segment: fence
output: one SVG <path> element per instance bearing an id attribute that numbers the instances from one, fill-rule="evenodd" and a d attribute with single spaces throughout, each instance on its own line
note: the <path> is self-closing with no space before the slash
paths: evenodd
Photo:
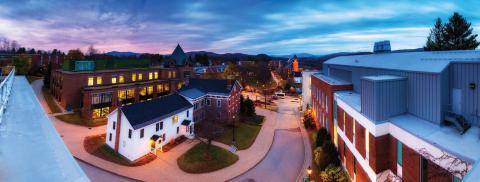
<path id="1" fill-rule="evenodd" d="M 12 87 L 14 78 L 15 76 L 15 67 L 11 66 L 9 67 L 3 67 L 1 68 L 1 72 L 2 76 L 0 77 L 4 80 L 1 80 L 0 87 L 0 124 L 2 123 L 4 114 L 7 106 Z M 4 72 L 9 74 L 7 76 L 3 76 L 3 74 Z"/>

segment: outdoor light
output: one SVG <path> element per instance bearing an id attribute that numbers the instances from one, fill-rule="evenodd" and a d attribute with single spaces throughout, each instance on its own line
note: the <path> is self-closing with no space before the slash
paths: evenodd
<path id="1" fill-rule="evenodd" d="M 311 167 L 310 166 L 307 168 L 307 172 L 309 176 L 311 175 L 312 171 Z"/>
<path id="2" fill-rule="evenodd" d="M 474 83 L 470 83 L 469 85 L 470 89 L 475 90 L 476 86 L 476 84 Z"/>

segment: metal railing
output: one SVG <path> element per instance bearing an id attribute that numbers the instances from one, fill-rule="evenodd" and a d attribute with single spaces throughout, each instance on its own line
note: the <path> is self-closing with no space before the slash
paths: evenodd
<path id="1" fill-rule="evenodd" d="M 4 114 L 8 103 L 10 94 L 12 89 L 13 82 L 15 75 L 15 68 L 14 66 L 10 66 L 8 67 L 1 67 L 2 77 L 1 75 L 0 92 L 0 124 L 2 123 Z M 7 76 L 3 76 L 4 71 L 5 72 L 8 72 Z"/>

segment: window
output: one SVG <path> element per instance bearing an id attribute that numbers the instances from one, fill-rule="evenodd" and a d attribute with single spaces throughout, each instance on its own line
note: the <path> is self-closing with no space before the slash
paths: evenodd
<path id="1" fill-rule="evenodd" d="M 189 110 L 187 110 L 186 116 L 189 117 Z"/>
<path id="2" fill-rule="evenodd" d="M 178 115 L 174 115 L 172 118 L 172 124 L 176 124 L 178 121 Z"/>
<path id="3" fill-rule="evenodd" d="M 159 85 L 157 85 L 157 93 L 161 93 L 165 90 L 163 90 L 163 85 L 161 84 Z"/>
<path id="4" fill-rule="evenodd" d="M 115 130 L 116 124 L 115 120 L 113 123 L 112 129 L 113 127 L 113 130 Z"/>
<path id="5" fill-rule="evenodd" d="M 177 126 L 176 131 L 177 135 L 179 132 L 179 127 Z"/>
<path id="6" fill-rule="evenodd" d="M 93 86 L 94 82 L 94 78 L 92 77 L 88 77 L 87 85 L 89 86 Z"/>
<path id="7" fill-rule="evenodd" d="M 345 159 L 346 155 L 346 150 L 347 150 L 346 146 L 346 142 L 343 142 L 343 155 Z"/>
<path id="8" fill-rule="evenodd" d="M 139 95 L 141 96 L 145 96 L 147 92 L 146 90 L 148 89 L 145 87 L 141 88 L 140 87 Z"/>
<path id="9" fill-rule="evenodd" d="M 164 129 L 163 128 L 163 122 L 160 122 L 160 130 Z"/>
<path id="10" fill-rule="evenodd" d="M 149 72 L 149 80 L 152 80 L 153 78 L 153 73 L 151 72 Z"/>
<path id="11" fill-rule="evenodd" d="M 169 88 L 169 84 L 168 83 L 164 85 L 164 89 L 167 93 L 170 89 Z"/>
<path id="12" fill-rule="evenodd" d="M 142 80 L 143 78 L 143 76 L 140 72 L 138 75 L 138 80 Z"/>
<path id="13" fill-rule="evenodd" d="M 353 163 L 353 169 L 355 175 L 356 173 L 356 161 L 354 158 Z"/>
<path id="14" fill-rule="evenodd" d="M 209 107 L 210 105 L 210 99 L 206 99 L 206 102 Z"/>
<path id="15" fill-rule="evenodd" d="M 144 136 L 144 129 L 141 129 L 140 132 L 140 138 L 143 138 Z"/>
<path id="16" fill-rule="evenodd" d="M 427 182 L 428 178 L 428 169 L 427 171 L 428 161 L 423 157 L 421 157 L 420 164 L 420 182 Z"/>
<path id="17" fill-rule="evenodd" d="M 148 86 L 147 89 L 147 95 L 152 95 L 153 93 L 153 86 Z"/>
<path id="18" fill-rule="evenodd" d="M 335 120 L 337 120 L 337 104 L 335 98 L 333 101 L 333 115 Z"/>
<path id="19" fill-rule="evenodd" d="M 352 119 L 352 129 L 353 127 L 352 131 L 353 129 L 352 134 L 353 142 L 352 142 L 355 147 L 355 137 L 356 139 L 355 134 L 356 128 L 355 127 L 356 123 L 355 125 L 356 121 L 355 119 Z"/>
<path id="20" fill-rule="evenodd" d="M 109 141 L 113 140 L 112 139 L 112 133 L 109 133 Z"/>
<path id="21" fill-rule="evenodd" d="M 124 77 L 125 76 L 121 75 L 119 77 L 119 83 L 124 83 Z"/>
<path id="22" fill-rule="evenodd" d="M 93 109 L 92 117 L 93 119 L 100 118 L 106 116 L 109 112 L 109 107 L 103 107 L 105 108 L 101 108 Z"/>
<path id="23" fill-rule="evenodd" d="M 154 72 L 154 79 L 158 79 L 158 72 Z"/>
<path id="24" fill-rule="evenodd" d="M 217 107 L 220 107 L 221 105 L 221 101 L 219 100 L 217 100 Z"/>
<path id="25" fill-rule="evenodd" d="M 160 123 L 156 123 L 156 130 L 154 131 L 159 131 L 160 125 Z"/>
<path id="26" fill-rule="evenodd" d="M 172 77 L 175 78 L 176 78 L 176 72 L 174 70 L 172 73 Z"/>
<path id="27" fill-rule="evenodd" d="M 168 71 L 168 78 L 172 78 L 172 74 L 171 71 Z"/>
<path id="28" fill-rule="evenodd" d="M 132 73 L 131 79 L 132 81 L 136 81 L 136 74 L 134 73 Z"/>
<path id="29" fill-rule="evenodd" d="M 128 131 L 128 138 L 131 138 L 132 134 L 132 130 L 130 128 Z"/>
<path id="30" fill-rule="evenodd" d="M 118 83 L 117 82 L 117 79 L 114 75 L 111 79 L 111 83 L 114 84 Z"/>
<path id="31" fill-rule="evenodd" d="M 397 147 L 397 164 L 401 166 L 402 166 L 402 144 L 398 139 L 397 141 L 397 145 L 396 143 Z"/>
<path id="32" fill-rule="evenodd" d="M 366 156 L 365 154 L 367 161 L 368 163 L 369 155 L 369 132 L 367 128 L 365 128 L 365 142 Z"/>
<path id="33" fill-rule="evenodd" d="M 96 84 L 99 85 L 103 84 L 102 83 L 102 77 L 101 76 L 97 76 L 96 80 Z"/>
<path id="34" fill-rule="evenodd" d="M 182 88 L 183 84 L 184 83 L 180 82 L 177 84 L 177 89 L 178 89 Z"/>

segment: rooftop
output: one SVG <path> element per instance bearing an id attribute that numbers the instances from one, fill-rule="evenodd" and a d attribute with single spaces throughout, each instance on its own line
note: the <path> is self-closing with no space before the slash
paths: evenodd
<path id="1" fill-rule="evenodd" d="M 327 76 L 321 73 L 316 73 L 318 74 L 314 74 L 312 75 L 319 79 L 320 79 L 325 82 L 329 84 L 330 85 L 349 85 L 352 83 L 348 82 L 338 79 L 335 78 L 330 76 Z"/>
<path id="2" fill-rule="evenodd" d="M 360 94 L 353 91 L 338 91 L 334 93 L 336 94 L 335 95 L 347 104 L 359 112 L 361 112 L 361 98 Z"/>
<path id="3" fill-rule="evenodd" d="M 372 81 L 378 82 L 379 81 L 389 81 L 404 80 L 408 78 L 399 76 L 392 75 L 380 75 L 376 76 L 368 76 L 362 77 L 362 79 L 366 79 Z"/>
<path id="4" fill-rule="evenodd" d="M 447 51 L 425 52 L 414 52 L 392 53 L 383 53 L 363 55 L 343 56 L 338 57 L 327 60 L 324 64 L 339 65 L 359 67 L 364 67 L 384 69 L 408 71 L 417 72 L 440 73 L 452 62 L 480 62 L 480 51 L 472 50 L 467 50 L 463 51 Z"/>
<path id="5" fill-rule="evenodd" d="M 1 163 L 0 168 L 2 181 L 90 181 L 74 159 L 39 103 L 32 88 L 27 81 L 24 76 L 17 76 L 14 81 L 11 95 L 2 124 L 0 126 L 0 159 Z"/>
<path id="6" fill-rule="evenodd" d="M 173 94 L 168 96 L 157 98 L 152 100 L 139 103 L 131 105 L 124 106 L 120 108 L 131 125 L 134 129 L 138 129 L 151 124 L 158 121 L 174 115 L 187 109 L 188 109 L 194 106 L 183 97 L 178 94 Z"/>
<path id="7" fill-rule="evenodd" d="M 182 88 L 179 92 L 183 95 L 188 92 L 195 92 L 193 91 L 187 91 L 191 89 L 196 89 L 205 93 L 206 94 L 214 94 L 225 95 L 229 95 L 236 82 L 236 80 L 214 79 L 197 79 L 191 78 L 186 86 Z"/>

